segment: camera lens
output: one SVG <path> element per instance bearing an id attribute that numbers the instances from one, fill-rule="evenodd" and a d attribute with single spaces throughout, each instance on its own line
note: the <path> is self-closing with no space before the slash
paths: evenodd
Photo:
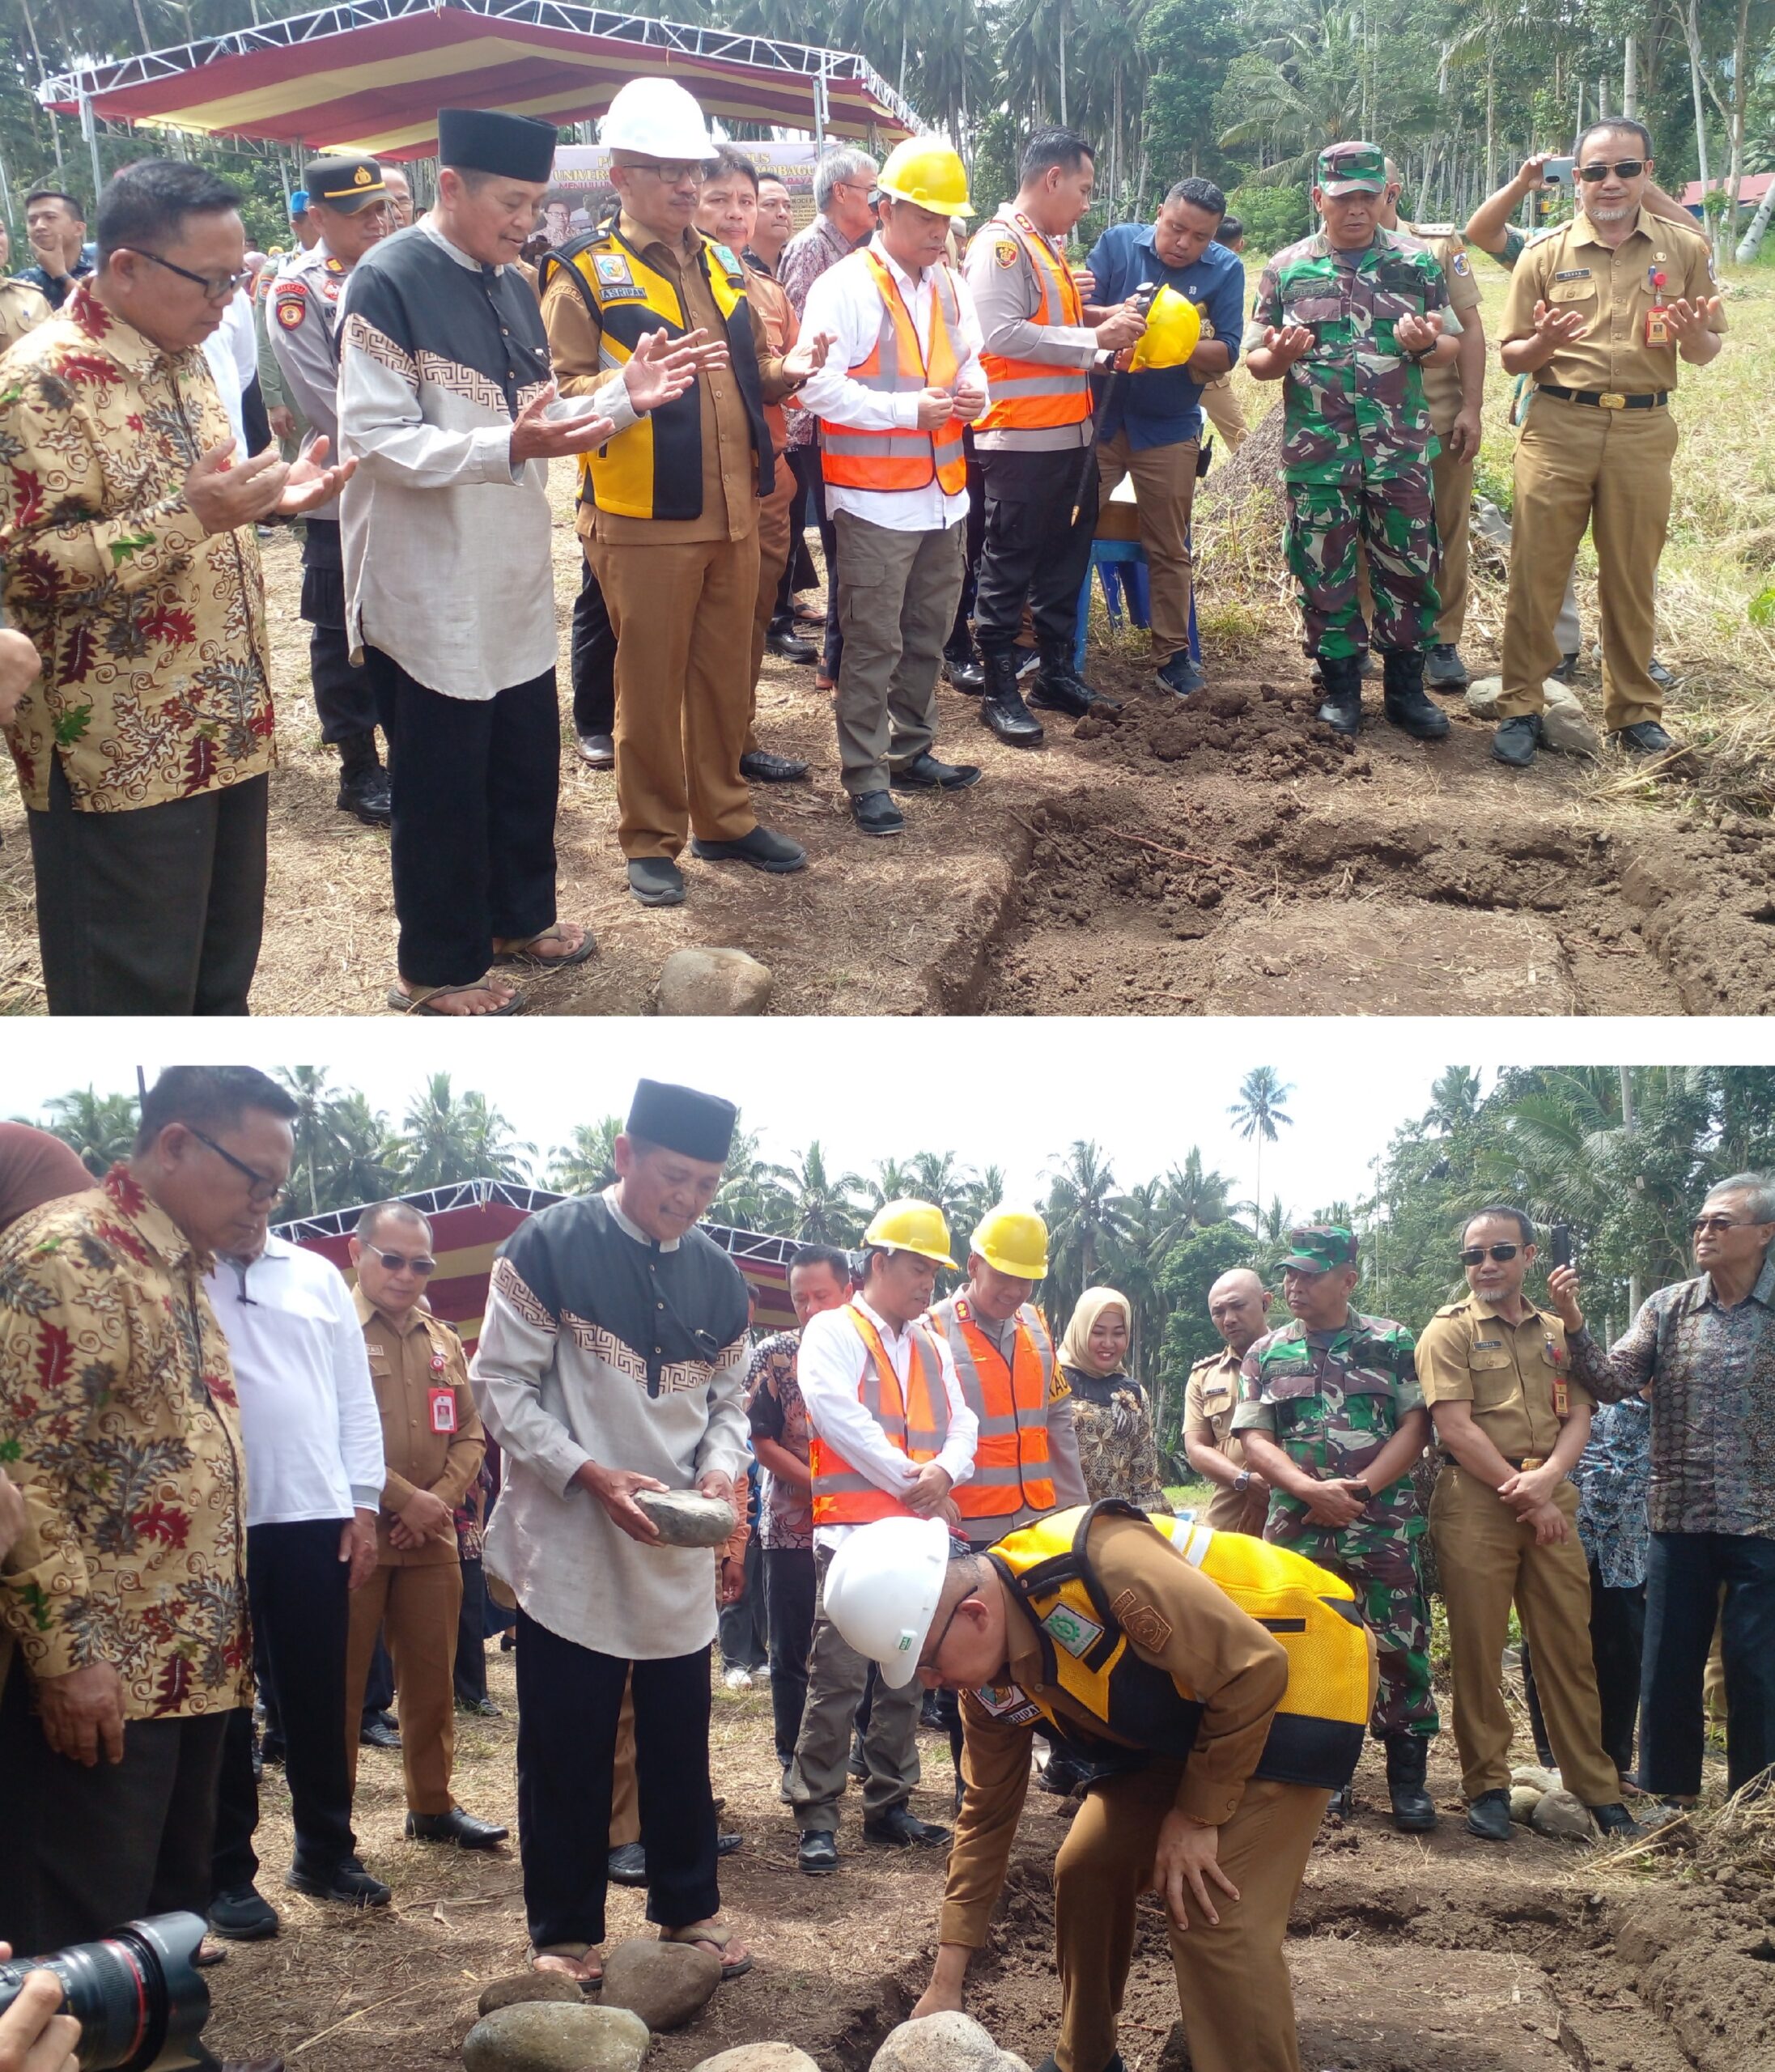
<path id="1" fill-rule="evenodd" d="M 0 2013 L 15 1998 L 26 1973 L 48 1969 L 62 1981 L 65 2008 L 82 2026 L 77 2057 L 85 2072 L 169 2072 L 206 2062 L 197 2042 L 209 2012 L 208 1989 L 193 1959 L 205 1932 L 205 1922 L 196 1914 L 181 1912 L 130 1922 L 100 1940 L 0 1966 Z"/>

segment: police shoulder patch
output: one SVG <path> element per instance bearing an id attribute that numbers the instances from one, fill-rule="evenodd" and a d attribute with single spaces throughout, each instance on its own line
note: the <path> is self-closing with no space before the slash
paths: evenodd
<path id="1" fill-rule="evenodd" d="M 1111 1610 L 1130 1638 L 1150 1652 L 1159 1652 L 1168 1643 L 1174 1628 L 1153 1606 L 1137 1601 L 1132 1590 L 1124 1590 L 1112 1601 Z"/>
<path id="2" fill-rule="evenodd" d="M 1009 269 L 1017 263 L 1019 255 L 1018 247 L 1013 240 L 1000 240 L 995 243 L 993 251 L 994 261 L 1000 268 Z"/>
<path id="3" fill-rule="evenodd" d="M 280 288 L 275 306 L 277 321 L 285 329 L 296 329 L 303 322 L 306 310 L 306 298 L 299 291 L 292 295 L 287 288 Z"/>
<path id="4" fill-rule="evenodd" d="M 1040 1623 L 1056 1644 L 1076 1658 L 1083 1658 L 1102 1637 L 1104 1631 L 1103 1626 L 1065 1603 L 1055 1606 Z"/>

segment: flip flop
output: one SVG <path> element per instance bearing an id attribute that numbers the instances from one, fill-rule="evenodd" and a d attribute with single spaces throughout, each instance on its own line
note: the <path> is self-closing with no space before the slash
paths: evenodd
<path id="1" fill-rule="evenodd" d="M 554 940 L 561 940 L 560 924 L 557 923 L 513 948 L 495 953 L 492 960 L 495 966 L 512 966 L 537 971 L 557 970 L 582 963 L 596 953 L 596 940 L 591 930 L 587 929 L 578 949 L 555 957 L 534 954 L 536 945 Z"/>
<path id="2" fill-rule="evenodd" d="M 584 1942 L 567 1942 L 533 1947 L 531 1968 L 546 1976 L 551 1975 L 554 1968 L 545 1968 L 536 1963 L 535 1959 L 543 1956 L 560 1957 L 575 1964 L 584 1964 L 591 1955 L 592 1945 Z M 583 1997 L 590 1998 L 601 1992 L 604 1981 L 601 1968 L 595 1976 L 582 1977 L 579 1981 Z"/>
<path id="3" fill-rule="evenodd" d="M 388 1005 L 398 1013 L 425 1015 L 454 1020 L 472 1021 L 512 1016 L 522 1011 L 526 1000 L 521 991 L 514 991 L 506 1004 L 481 1015 L 449 1016 L 430 1003 L 440 996 L 476 990 L 476 986 L 444 986 L 426 988 L 415 994 L 408 994 L 397 986 L 389 987 L 384 996 Z"/>
<path id="4" fill-rule="evenodd" d="M 733 1939 L 730 1929 L 711 1921 L 675 1930 L 660 1929 L 659 1939 L 664 1942 L 694 1945 L 707 1944 L 711 1947 L 721 1959 L 720 1982 L 724 1984 L 743 1975 L 753 1968 L 754 1958 L 750 1952 L 732 1962 L 721 1955 Z"/>

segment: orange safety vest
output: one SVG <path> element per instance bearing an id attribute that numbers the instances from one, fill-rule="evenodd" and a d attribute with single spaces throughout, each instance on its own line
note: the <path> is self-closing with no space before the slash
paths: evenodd
<path id="1" fill-rule="evenodd" d="M 962 422 L 953 418 L 932 431 L 918 429 L 873 430 L 826 419 L 821 427 L 822 473 L 828 484 L 878 492 L 912 491 L 924 488 L 935 478 L 950 496 L 963 493 L 966 481 Z M 961 364 L 955 342 L 960 327 L 960 310 L 953 281 L 941 263 L 932 270 L 932 306 L 930 349 L 927 358 L 898 283 L 878 253 L 868 248 L 860 255 L 873 275 L 884 309 L 876 345 L 864 359 L 848 369 L 849 378 L 873 393 L 916 395 L 927 388 L 954 390 Z"/>
<path id="2" fill-rule="evenodd" d="M 864 1343 L 868 1356 L 860 1384 L 860 1399 L 894 1446 L 921 1465 L 938 1457 L 948 1434 L 949 1406 L 936 1347 L 919 1323 L 908 1327 L 911 1355 L 905 1392 L 875 1324 L 852 1305 L 844 1310 Z M 888 1517 L 911 1515 L 901 1502 L 851 1467 L 832 1441 L 811 1429 L 809 1463 L 813 1491 L 812 1515 L 816 1526 L 861 1524 Z"/>
<path id="3" fill-rule="evenodd" d="M 1089 368 L 1072 368 L 1051 363 L 1011 359 L 987 351 L 981 355 L 992 403 L 976 424 L 976 431 L 1051 430 L 1085 422 L 1092 416 L 1093 401 Z M 976 234 L 976 239 L 992 239 L 996 246 L 1017 245 L 1033 269 L 1040 298 L 1031 321 L 1038 326 L 1084 325 L 1082 298 L 1069 270 L 1057 261 L 1050 244 L 1022 211 L 993 219 Z"/>
<path id="4" fill-rule="evenodd" d="M 1052 1343 L 1038 1310 L 1026 1303 L 1017 1313 L 1012 1363 L 1009 1366 L 975 1321 L 966 1297 L 958 1294 L 946 1305 L 943 1324 L 964 1397 L 979 1421 L 974 1475 L 951 1493 L 963 1518 L 1006 1517 L 1025 1507 L 1040 1511 L 1052 1510 L 1058 1499 L 1051 1470 L 1047 1412 L 1055 1361 Z"/>

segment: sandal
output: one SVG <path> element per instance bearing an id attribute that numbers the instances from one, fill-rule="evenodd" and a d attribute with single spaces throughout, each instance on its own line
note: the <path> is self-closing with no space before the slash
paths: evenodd
<path id="1" fill-rule="evenodd" d="M 514 990 L 505 1004 L 480 1014 L 452 1015 L 430 1004 L 440 996 L 483 990 L 482 984 L 431 987 L 410 994 L 395 985 L 388 988 L 385 996 L 387 1005 L 399 1013 L 468 1021 L 507 1017 L 522 1012 L 526 999 L 521 991 Z"/>
<path id="2" fill-rule="evenodd" d="M 720 1982 L 724 1984 L 743 1975 L 753 1968 L 754 1956 L 742 1949 L 737 1957 L 729 1959 L 724 1954 L 733 1938 L 731 1930 L 714 1921 L 706 1921 L 674 1930 L 660 1929 L 659 1939 L 663 1942 L 709 1947 L 720 1960 Z"/>
<path id="3" fill-rule="evenodd" d="M 583 1997 L 590 1997 L 600 1992 L 604 1981 L 601 1968 L 594 1974 L 586 1972 L 583 1968 L 591 1956 L 592 1946 L 584 1942 L 567 1942 L 546 1946 L 537 1946 L 533 1949 L 532 1969 L 541 1973 L 558 1972 L 577 1978 Z M 538 1960 L 548 1957 L 565 1960 L 563 1964 L 545 1965 Z M 576 1972 L 567 1969 L 568 1964 L 581 1968 Z"/>
<path id="4" fill-rule="evenodd" d="M 492 962 L 496 966 L 507 966 L 535 970 L 557 970 L 582 963 L 596 953 L 596 940 L 590 929 L 585 930 L 579 946 L 553 956 L 539 953 L 537 945 L 552 941 L 559 942 L 566 940 L 558 921 L 533 936 L 495 952 Z"/>

